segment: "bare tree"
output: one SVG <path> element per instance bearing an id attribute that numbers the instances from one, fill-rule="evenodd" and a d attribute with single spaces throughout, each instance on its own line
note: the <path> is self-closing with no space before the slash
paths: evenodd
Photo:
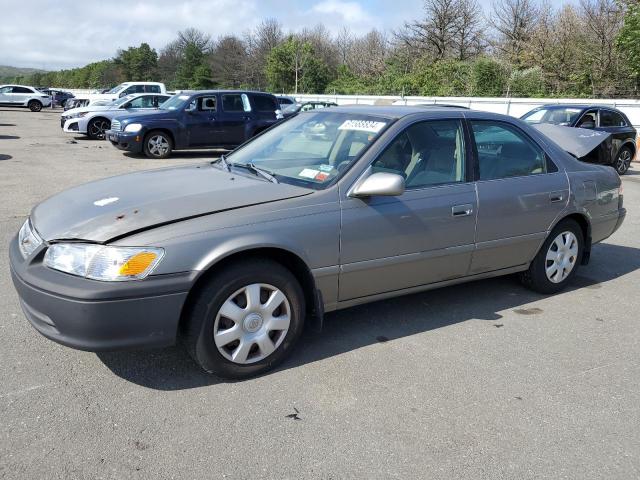
<path id="1" fill-rule="evenodd" d="M 385 62 L 387 55 L 388 42 L 386 36 L 381 32 L 374 29 L 362 37 L 355 39 L 350 50 L 347 64 L 353 73 L 367 77 L 374 77 L 383 73 L 385 68 Z"/>
<path id="2" fill-rule="evenodd" d="M 427 55 L 436 60 L 446 58 L 453 47 L 453 40 L 458 29 L 457 22 L 457 14 L 458 0 L 425 0 L 423 8 L 425 14 L 423 19 L 405 23 L 404 29 L 396 34 L 399 40 L 412 50 L 421 55 Z"/>
<path id="3" fill-rule="evenodd" d="M 497 50 L 505 56 L 507 60 L 513 64 L 518 66 L 522 64 L 522 55 L 531 37 L 539 16 L 539 12 L 534 4 L 533 0 L 496 0 L 493 4 L 492 14 L 489 20 L 490 25 L 494 28 L 498 36 L 494 44 Z"/>
<path id="4" fill-rule="evenodd" d="M 207 53 L 211 51 L 213 47 L 213 43 L 210 35 L 203 32 L 195 28 L 188 28 L 178 33 L 177 45 L 182 51 L 187 45 L 192 44 L 202 51 Z"/>
<path id="5" fill-rule="evenodd" d="M 331 33 L 323 24 L 319 24 L 310 29 L 305 28 L 300 32 L 299 36 L 302 40 L 311 44 L 315 55 L 323 61 L 332 71 L 335 70 L 340 63 L 340 54 L 335 42 L 332 41 L 331 37 Z"/>
<path id="6" fill-rule="evenodd" d="M 484 19 L 482 9 L 476 0 L 458 0 L 456 8 L 457 13 L 457 17 L 455 25 L 455 32 L 452 39 L 453 46 L 455 50 L 455 55 L 458 60 L 466 60 L 478 56 L 485 48 L 485 42 L 482 24 Z"/>
<path id="7" fill-rule="evenodd" d="M 354 40 L 353 36 L 350 30 L 347 26 L 343 26 L 341 30 L 337 34 L 335 41 L 336 48 L 338 52 L 340 63 L 343 65 L 347 63 L 348 56 L 353 44 Z"/>
<path id="8" fill-rule="evenodd" d="M 246 73 L 247 53 L 245 44 L 241 39 L 235 36 L 227 36 L 220 39 L 217 43 L 211 55 L 211 65 L 214 82 L 222 87 L 233 88 L 239 88 L 246 82 Z"/>
<path id="9" fill-rule="evenodd" d="M 617 0 L 581 0 L 581 7 L 584 18 L 585 29 L 588 35 L 588 44 L 592 47 L 591 53 L 594 88 L 594 94 L 599 93 L 595 91 L 596 85 L 604 79 L 614 78 L 619 66 L 618 63 L 620 59 L 615 43 L 618 33 L 623 24 L 624 12 Z"/>
<path id="10" fill-rule="evenodd" d="M 267 18 L 260 23 L 255 29 L 244 34 L 244 41 L 247 52 L 247 62 L 245 68 L 247 75 L 247 82 L 259 89 L 265 89 L 267 84 L 265 73 L 266 62 L 267 56 L 271 50 L 283 41 L 285 37 L 280 23 L 275 19 L 271 18 Z"/>

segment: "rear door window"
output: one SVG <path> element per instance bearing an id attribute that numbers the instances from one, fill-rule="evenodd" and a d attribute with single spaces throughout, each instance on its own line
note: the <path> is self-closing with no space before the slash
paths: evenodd
<path id="1" fill-rule="evenodd" d="M 608 110 L 600 110 L 600 127 L 622 127 L 627 126 L 627 124 L 623 117 L 619 113 Z"/>
<path id="2" fill-rule="evenodd" d="M 503 122 L 485 121 L 471 121 L 472 129 L 478 154 L 479 180 L 488 180 L 541 174 L 547 172 L 546 157 L 543 150 L 521 131 L 516 127 Z"/>
<path id="3" fill-rule="evenodd" d="M 146 92 L 153 93 L 160 93 L 160 87 L 157 85 L 146 85 L 144 89 Z"/>
<path id="4" fill-rule="evenodd" d="M 245 94 L 222 94 L 222 107 L 225 112 L 247 112 L 251 110 L 251 107 L 248 98 Z"/>
<path id="5" fill-rule="evenodd" d="M 25 87 L 20 87 L 16 86 L 18 87 L 13 87 L 13 93 L 18 93 L 22 94 L 27 93 L 29 94 L 34 93 L 33 91 Z"/>

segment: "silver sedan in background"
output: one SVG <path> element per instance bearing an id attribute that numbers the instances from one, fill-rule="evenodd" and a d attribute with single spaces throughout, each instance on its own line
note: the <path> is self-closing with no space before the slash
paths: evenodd
<path id="1" fill-rule="evenodd" d="M 519 120 L 495 114 L 449 108 L 342 106 L 302 113 L 253 138 L 228 156 L 209 163 L 141 172 L 101 180 L 67 190 L 37 205 L 10 246 L 11 273 L 26 317 L 40 333 L 60 343 L 87 351 L 171 345 L 181 338 L 195 361 L 205 370 L 228 378 L 244 378 L 271 370 L 291 352 L 306 323 L 321 325 L 324 313 L 359 304 L 473 280 L 517 273 L 526 286 L 546 295 L 561 291 L 572 279 L 580 265 L 588 263 L 592 244 L 608 238 L 621 224 L 625 215 L 620 179 L 613 168 L 579 162 L 543 134 Z"/>

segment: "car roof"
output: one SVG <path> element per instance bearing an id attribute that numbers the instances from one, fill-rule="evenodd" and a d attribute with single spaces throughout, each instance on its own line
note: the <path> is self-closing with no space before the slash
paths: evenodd
<path id="1" fill-rule="evenodd" d="M 423 106 L 406 106 L 398 105 L 384 106 L 362 105 L 344 105 L 331 108 L 331 112 L 338 113 L 348 113 L 388 117 L 386 118 L 398 119 L 410 115 L 424 113 L 436 114 L 438 113 L 449 114 L 453 111 L 458 110 L 462 112 L 468 113 L 469 109 L 446 107 L 438 108 L 434 107 L 430 108 L 426 108 Z"/>
<path id="2" fill-rule="evenodd" d="M 221 89 L 219 90 L 184 90 L 180 92 L 180 95 L 209 94 L 225 93 L 236 94 L 254 94 L 274 96 L 273 94 L 266 92 L 247 90 L 229 90 Z"/>
<path id="3" fill-rule="evenodd" d="M 568 103 L 564 104 L 555 104 L 541 105 L 533 110 L 546 109 L 561 109 L 570 108 L 584 110 L 596 108 L 601 108 L 618 111 L 616 108 L 608 105 L 600 104 L 573 104 Z"/>

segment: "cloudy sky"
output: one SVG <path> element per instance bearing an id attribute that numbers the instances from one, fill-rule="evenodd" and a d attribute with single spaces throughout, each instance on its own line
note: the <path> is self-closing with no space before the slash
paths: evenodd
<path id="1" fill-rule="evenodd" d="M 178 31 L 188 27 L 195 27 L 216 37 L 231 33 L 241 34 L 269 16 L 278 19 L 286 30 L 297 30 L 320 23 L 337 32 L 342 26 L 348 26 L 356 33 L 364 33 L 372 28 L 395 29 L 406 20 L 417 18 L 422 14 L 422 0 L 154 0 L 73 1 L 69 0 L 1 0 L 0 43 L 0 65 L 54 69 L 76 67 L 95 61 L 113 57 L 118 49 L 146 42 L 158 50 L 174 38 Z M 483 7 L 489 9 L 492 0 L 479 0 Z M 557 0 L 557 3 L 570 3 L 577 0 Z"/>

